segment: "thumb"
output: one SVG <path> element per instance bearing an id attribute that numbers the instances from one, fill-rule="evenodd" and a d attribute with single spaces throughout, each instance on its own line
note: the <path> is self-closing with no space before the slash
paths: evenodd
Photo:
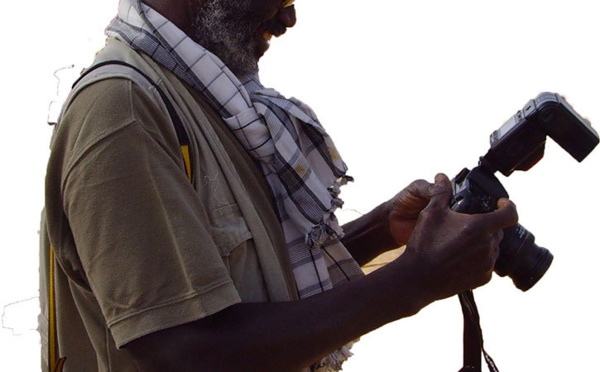
<path id="1" fill-rule="evenodd" d="M 437 206 L 448 207 L 453 194 L 452 189 L 451 183 L 449 179 L 445 174 L 440 173 L 435 176 L 435 183 L 430 186 L 430 191 L 431 199 L 430 204 Z"/>
<path id="2" fill-rule="evenodd" d="M 515 204 L 507 198 L 502 198 L 498 200 L 497 207 L 499 208 L 491 212 L 485 214 L 486 218 L 488 221 L 490 229 L 494 230 L 498 230 L 513 226 L 518 223 L 518 215 Z"/>

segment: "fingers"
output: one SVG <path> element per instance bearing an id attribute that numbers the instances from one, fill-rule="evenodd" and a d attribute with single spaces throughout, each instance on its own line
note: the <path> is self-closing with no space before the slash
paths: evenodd
<path id="1" fill-rule="evenodd" d="M 518 214 L 516 210 L 516 206 L 509 200 L 505 198 L 498 199 L 497 209 L 489 213 L 482 214 L 479 218 L 481 218 L 481 222 L 486 227 L 488 231 L 493 232 L 518 224 Z M 435 184 L 429 186 L 429 194 L 431 199 L 430 206 L 440 208 L 450 207 L 449 206 L 453 193 L 451 182 L 445 174 L 440 173 L 435 176 Z"/>
<path id="2" fill-rule="evenodd" d="M 491 231 L 499 230 L 516 225 L 518 222 L 518 214 L 515 205 L 509 200 L 505 198 L 500 198 L 497 204 L 498 207 L 499 208 L 491 212 L 483 215 L 486 220 Z"/>
<path id="3" fill-rule="evenodd" d="M 499 230 L 492 236 L 491 243 L 491 249 L 490 256 L 494 263 L 495 263 L 498 258 L 500 254 L 500 250 L 499 245 L 503 238 L 504 237 L 503 230 Z M 492 265 L 492 269 L 493 271 L 493 267 Z"/>
<path id="4" fill-rule="evenodd" d="M 420 179 L 413 182 L 407 187 L 407 191 L 413 196 L 418 198 L 423 199 L 429 200 L 432 195 L 432 190 L 434 185 L 427 181 L 422 179 Z"/>
<path id="5" fill-rule="evenodd" d="M 453 193 L 451 183 L 448 177 L 444 174 L 436 174 L 435 183 L 430 188 L 431 201 L 430 204 L 431 205 L 439 207 L 449 207 L 450 201 Z"/>
<path id="6" fill-rule="evenodd" d="M 436 177 L 436 183 L 433 184 L 425 180 L 421 179 L 414 181 L 399 193 L 397 197 L 415 199 L 415 198 L 428 201 L 435 195 L 440 194 L 444 194 L 451 191 L 451 186 L 450 182 L 446 176 L 442 174 L 438 174 Z"/>

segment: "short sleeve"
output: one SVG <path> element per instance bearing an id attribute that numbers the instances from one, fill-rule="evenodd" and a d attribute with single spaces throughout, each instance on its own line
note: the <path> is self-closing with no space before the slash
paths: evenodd
<path id="1" fill-rule="evenodd" d="M 92 99 L 93 104 L 78 111 L 85 111 L 78 142 L 74 145 L 73 155 L 64 171 L 62 193 L 64 211 L 69 222 L 83 273 L 118 347 L 147 334 L 203 318 L 241 301 L 209 230 L 207 213 L 183 171 L 177 148 L 172 145 L 176 138 L 166 128 L 170 125 L 156 107 L 157 103 L 129 81 L 99 82 L 85 89 L 68 110 L 76 111 Z M 124 107 L 121 113 L 115 113 L 110 107 Z M 105 84 L 112 84 L 108 92 Z"/>

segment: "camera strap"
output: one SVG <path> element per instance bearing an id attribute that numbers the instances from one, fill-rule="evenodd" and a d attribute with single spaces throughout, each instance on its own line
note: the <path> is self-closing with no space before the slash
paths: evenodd
<path id="1" fill-rule="evenodd" d="M 464 322 L 463 345 L 464 343 L 463 358 L 463 368 L 458 372 L 481 372 L 481 355 L 483 355 L 488 366 L 490 372 L 500 372 L 493 360 L 485 350 L 483 346 L 483 339 L 478 310 L 475 302 L 472 290 L 459 293 L 459 298 L 463 312 Z"/>

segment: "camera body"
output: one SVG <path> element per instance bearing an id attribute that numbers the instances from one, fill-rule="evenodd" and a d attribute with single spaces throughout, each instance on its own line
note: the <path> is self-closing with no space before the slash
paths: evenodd
<path id="1" fill-rule="evenodd" d="M 490 148 L 473 170 L 463 169 L 452 181 L 454 195 L 451 201 L 451 208 L 458 212 L 472 214 L 489 212 L 496 209 L 497 200 L 509 195 L 494 174 L 498 170 L 507 177 L 516 170 L 527 171 L 543 158 L 546 138 L 548 135 L 580 163 L 597 146 L 599 139 L 597 132 L 558 94 L 545 92 L 530 100 L 527 104 L 490 136 Z M 504 237 L 500 245 L 500 255 L 496 263 L 495 270 L 498 275 L 511 277 L 516 287 L 524 291 L 533 287 L 549 268 L 553 258 L 552 254 L 546 249 L 536 245 L 534 236 L 522 226 L 518 224 L 504 230 Z"/>

